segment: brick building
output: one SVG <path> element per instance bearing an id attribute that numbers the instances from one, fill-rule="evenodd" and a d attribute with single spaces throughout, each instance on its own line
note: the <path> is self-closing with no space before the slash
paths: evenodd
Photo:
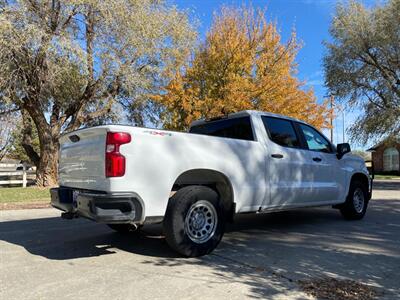
<path id="1" fill-rule="evenodd" d="M 390 142 L 384 141 L 367 150 L 372 152 L 372 160 L 374 167 L 375 173 L 395 173 L 400 174 L 400 165 L 399 161 L 400 153 L 400 141 L 394 142 Z"/>

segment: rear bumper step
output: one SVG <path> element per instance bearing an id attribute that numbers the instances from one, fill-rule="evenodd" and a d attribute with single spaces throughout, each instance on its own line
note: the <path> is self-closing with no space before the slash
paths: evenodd
<path id="1" fill-rule="evenodd" d="M 82 216 L 97 222 L 110 224 L 115 223 L 133 223 L 141 224 L 144 220 L 144 208 L 143 203 L 139 196 L 133 193 L 123 193 L 103 194 L 86 191 L 81 191 L 63 187 L 50 189 L 52 206 L 65 212 L 65 218 L 72 218 L 75 216 Z M 73 193 L 77 193 L 75 197 Z"/>

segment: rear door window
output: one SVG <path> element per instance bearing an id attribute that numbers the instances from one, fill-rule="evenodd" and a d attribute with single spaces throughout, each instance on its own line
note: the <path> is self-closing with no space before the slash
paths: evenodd
<path id="1" fill-rule="evenodd" d="M 200 125 L 196 125 L 190 128 L 189 132 L 191 133 L 208 135 L 213 136 L 231 138 L 245 140 L 254 140 L 254 137 L 250 117 L 239 117 L 241 118 L 226 119 L 208 122 Z"/>
<path id="2" fill-rule="evenodd" d="M 289 120 L 281 119 L 279 118 L 262 116 L 262 120 L 266 130 L 271 140 L 277 144 L 282 146 L 296 148 L 300 148 L 300 142 L 292 122 Z"/>

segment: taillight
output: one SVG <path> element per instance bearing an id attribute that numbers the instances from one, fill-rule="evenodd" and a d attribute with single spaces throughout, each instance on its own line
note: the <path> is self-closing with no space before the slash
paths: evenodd
<path id="1" fill-rule="evenodd" d="M 119 177 L 124 176 L 125 172 L 126 160 L 124 156 L 119 152 L 120 145 L 125 144 L 131 142 L 131 137 L 129 133 L 121 132 L 107 132 L 106 142 L 105 165 L 105 169 L 106 177 Z"/>

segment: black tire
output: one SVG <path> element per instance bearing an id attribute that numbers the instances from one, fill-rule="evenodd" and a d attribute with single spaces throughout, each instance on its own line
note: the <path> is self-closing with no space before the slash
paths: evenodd
<path id="1" fill-rule="evenodd" d="M 350 186 L 348 195 L 344 204 L 340 206 L 340 211 L 344 218 L 348 220 L 359 220 L 363 218 L 366 212 L 368 204 L 368 188 L 363 182 L 356 180 L 352 181 Z M 361 191 L 363 199 L 363 203 L 362 210 L 360 205 L 354 204 L 358 202 L 355 199 L 356 193 L 360 193 Z M 357 196 L 361 196 L 360 194 Z"/>
<path id="2" fill-rule="evenodd" d="M 135 226 L 131 224 L 108 224 L 106 225 L 115 231 L 122 234 L 125 234 L 133 232 L 138 232 L 140 228 Z"/>
<path id="3" fill-rule="evenodd" d="M 166 240 L 170 247 L 184 256 L 189 257 L 196 257 L 208 254 L 216 248 L 223 236 L 225 229 L 225 219 L 226 221 L 225 211 L 217 194 L 213 189 L 202 186 L 188 186 L 179 190 L 170 198 L 164 219 L 163 224 Z M 189 219 L 189 215 L 193 217 Z M 200 234 L 197 237 L 196 233 Z"/>

